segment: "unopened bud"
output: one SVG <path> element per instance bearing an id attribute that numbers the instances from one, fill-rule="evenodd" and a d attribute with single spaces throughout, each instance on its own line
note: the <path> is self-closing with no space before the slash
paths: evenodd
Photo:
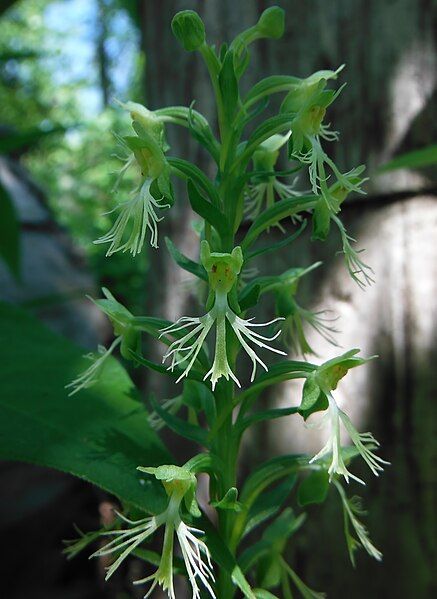
<path id="1" fill-rule="evenodd" d="M 264 36 L 268 38 L 278 39 L 281 38 L 284 32 L 285 24 L 285 14 L 283 9 L 277 6 L 272 6 L 264 11 L 261 15 L 257 25 L 258 30 Z"/>
<path id="2" fill-rule="evenodd" d="M 187 51 L 193 51 L 198 49 L 205 41 L 205 29 L 204 24 L 199 15 L 195 11 L 189 10 L 185 10 L 177 13 L 173 19 L 171 25 L 173 33 Z"/>

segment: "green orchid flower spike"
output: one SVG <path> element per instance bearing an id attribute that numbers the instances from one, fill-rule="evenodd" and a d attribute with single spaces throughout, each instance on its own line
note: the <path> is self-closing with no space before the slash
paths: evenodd
<path id="1" fill-rule="evenodd" d="M 122 529 L 117 529 L 101 533 L 102 536 L 115 537 L 111 541 L 95 552 L 92 557 L 115 555 L 116 559 L 107 570 L 106 581 L 110 578 L 128 556 L 143 542 L 150 539 L 159 528 L 164 527 L 164 537 L 159 566 L 155 573 L 142 579 L 134 581 L 136 585 L 149 583 L 150 587 L 145 597 L 149 597 L 158 585 L 167 593 L 170 599 L 175 599 L 173 556 L 175 534 L 178 540 L 191 586 L 194 599 L 200 599 L 199 581 L 214 599 L 216 597 L 211 584 L 215 581 L 208 548 L 198 536 L 204 535 L 203 531 L 188 525 L 183 520 L 183 509 L 196 518 L 200 513 L 195 497 L 197 483 L 195 475 L 185 468 L 169 465 L 154 468 L 138 467 L 139 471 L 152 475 L 163 484 L 168 497 L 168 505 L 161 514 L 133 521 L 118 513 L 118 517 L 129 527 Z"/>
<path id="2" fill-rule="evenodd" d="M 338 229 L 347 270 L 360 287 L 372 283 L 372 274 L 342 223 L 341 209 L 352 193 L 363 193 L 363 166 L 342 173 L 323 146 L 325 141 L 337 141 L 338 135 L 326 121 L 326 112 L 340 92 L 328 88 L 342 70 L 321 70 L 305 78 L 271 74 L 248 88 L 239 84 L 250 62 L 251 45 L 261 39 L 279 39 L 285 30 L 284 11 L 275 5 L 265 10 L 254 25 L 220 46 L 209 43 L 201 16 L 189 9 L 174 16 L 171 26 L 178 43 L 189 52 L 197 51 L 210 77 L 216 110 L 212 123 L 191 105 L 150 108 L 134 102 L 119 103 L 130 117 L 131 131 L 117 136 L 123 162 L 115 187 L 130 168 L 138 178 L 130 198 L 118 204 L 113 227 L 94 243 L 107 245 L 107 256 L 124 251 L 136 256 L 148 245 L 158 248 L 159 223 L 174 201 L 172 182 L 175 177 L 183 181 L 186 197 L 179 186 L 177 202 L 187 201 L 196 218 L 197 248 L 189 258 L 168 237 L 165 244 L 172 259 L 196 281 L 200 307 L 172 322 L 156 316 L 135 316 L 103 288 L 104 298 L 94 301 L 113 325 L 114 339 L 107 349 L 100 347 L 89 368 L 68 385 L 71 396 L 105 378 L 105 367 L 117 348 L 123 358 L 181 384 L 162 398 L 149 393 L 151 413 L 138 403 L 122 422 L 128 443 L 121 442 L 120 458 L 128 446 L 129 458 L 145 447 L 144 466 L 137 469 L 150 478 L 138 480 L 138 473 L 114 467 L 105 479 L 109 491 L 111 476 L 122 478 L 115 487 L 122 507 L 114 524 L 68 545 L 70 557 L 100 537 L 109 540 L 93 554 L 110 560 L 107 579 L 131 556 L 151 566 L 135 584 L 144 584 L 147 598 L 159 587 L 172 599 L 176 596 L 174 576 L 185 576 L 194 599 L 204 597 L 261 599 L 290 598 L 297 592 L 305 598 L 321 599 L 323 594 L 310 588 L 286 557 L 289 539 L 305 522 L 307 505 L 322 503 L 332 488 L 338 491 L 342 505 L 347 546 L 352 560 L 355 549 L 361 546 L 377 561 L 382 555 L 370 541 L 357 500 L 347 498 L 340 480 L 364 482 L 354 474 L 353 459 L 360 456 L 376 476 L 387 463 L 376 453 L 378 443 L 370 432 L 359 433 L 335 399 L 335 388 L 350 369 L 367 363 L 354 349 L 319 365 L 307 362 L 305 356 L 317 353 L 317 337 L 309 343 L 309 329 L 336 346 L 334 320 L 328 311 L 313 311 L 301 305 L 299 286 L 321 263 L 304 266 L 294 261 L 303 254 L 290 247 L 312 221 L 312 240 L 322 241 Z M 249 427 L 299 413 L 305 420 L 315 412 L 323 412 L 322 424 L 327 426 L 328 440 L 315 456 L 295 455 L 277 456 L 254 466 L 246 477 L 239 465 L 242 441 Z M 179 134 L 191 137 L 201 148 L 206 169 L 168 151 L 167 127 L 180 127 Z M 301 406 L 268 407 L 263 396 L 278 384 L 295 379 L 304 381 Z M 183 465 L 158 465 L 172 460 L 162 445 L 174 433 L 203 449 Z M 310 180 L 311 190 L 297 192 L 292 176 L 297 172 Z M 291 351 L 304 355 L 302 360 L 292 360 L 274 343 L 279 337 Z M 247 315 L 261 303 L 269 316 L 262 323 Z M 158 340 L 165 345 L 161 364 L 156 362 L 150 347 Z M 245 358 L 251 367 L 250 383 L 242 378 L 239 365 Z M 156 533 L 162 533 L 162 545 L 158 553 L 147 546 Z M 351 447 L 341 447 L 343 427 L 351 439 Z M 196 502 L 197 475 L 202 482 L 202 502 Z M 288 262 L 279 275 L 272 269 L 284 261 Z M 289 233 L 290 223 L 300 222 L 298 230 Z M 146 280 L 148 294 L 156 291 L 150 280 Z M 145 442 L 137 444 L 140 423 Z M 117 438 L 107 446 L 118 453 Z M 162 442 L 155 437 L 164 429 L 168 429 Z M 274 95 L 280 95 L 280 102 L 269 102 Z M 162 508 L 163 486 L 167 501 Z M 192 525 L 198 517 L 200 529 Z M 297 482 L 297 494 L 290 492 Z"/>
<path id="3" fill-rule="evenodd" d="M 363 358 L 356 356 L 359 350 L 351 350 L 344 354 L 326 362 L 309 374 L 305 383 L 300 411 L 305 418 L 315 411 L 327 410 L 320 426 L 327 425 L 329 434 L 327 442 L 317 454 L 311 459 L 310 463 L 327 458 L 331 460 L 328 470 L 331 480 L 335 474 L 343 476 L 348 483 L 350 478 L 364 485 L 364 481 L 353 474 L 348 470 L 344 461 L 341 450 L 341 434 L 340 425 L 344 426 L 353 444 L 372 472 L 377 477 L 383 469 L 383 465 L 390 464 L 372 451 L 380 445 L 370 432 L 360 433 L 356 430 L 347 414 L 339 408 L 332 394 L 337 387 L 338 382 L 345 376 L 350 369 L 366 363 L 372 358 Z"/>

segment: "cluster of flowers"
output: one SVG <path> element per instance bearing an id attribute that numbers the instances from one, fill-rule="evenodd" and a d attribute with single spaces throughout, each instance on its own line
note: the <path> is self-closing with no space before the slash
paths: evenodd
<path id="1" fill-rule="evenodd" d="M 211 368 L 204 375 L 204 380 L 210 379 L 213 392 L 221 377 L 241 385 L 229 362 L 229 346 L 233 344 L 246 352 L 252 363 L 251 382 L 255 378 L 257 367 L 268 368 L 257 352 L 257 348 L 286 355 L 271 343 L 283 333 L 287 333 L 304 354 L 312 352 L 303 332 L 304 320 L 333 344 L 335 330 L 325 314 L 312 312 L 301 307 L 295 298 L 299 278 L 310 269 L 288 271 L 271 286 L 276 295 L 277 317 L 263 324 L 243 317 L 237 299 L 244 259 L 241 247 L 235 247 L 231 253 L 212 252 L 208 241 L 202 240 L 200 261 L 207 275 L 209 292 L 205 315 L 198 317 L 183 317 L 159 331 L 162 338 L 172 338 L 162 359 L 171 361 L 168 368 L 179 373 L 178 381 L 189 376 L 210 333 L 215 330 L 215 348 Z M 321 71 L 292 85 L 281 107 L 281 113 L 290 115 L 290 129 L 283 135 L 276 134 L 261 143 L 253 155 L 253 176 L 246 190 L 246 215 L 253 219 L 279 199 L 299 196 L 294 186 L 280 181 L 281 173 L 275 170 L 281 148 L 288 144 L 288 157 L 308 167 L 312 192 L 316 197 L 313 219 L 313 237 L 325 239 L 332 221 L 339 227 L 348 268 L 360 285 L 370 281 L 369 270 L 351 247 L 350 239 L 337 215 L 341 204 L 351 191 L 361 192 L 361 166 L 343 175 L 322 148 L 321 140 L 335 141 L 339 135 L 323 123 L 326 110 L 340 92 L 326 89 L 327 81 L 337 78 L 338 71 Z M 120 514 L 118 519 L 128 527 L 101 532 L 114 539 L 93 554 L 98 557 L 113 555 L 114 560 L 107 573 L 108 579 L 126 558 L 161 527 L 165 528 L 162 552 L 157 572 L 135 583 L 151 583 L 146 598 L 158 584 L 174 599 L 173 566 L 174 536 L 178 539 L 194 598 L 200 597 L 199 581 L 214 598 L 214 576 L 207 545 L 199 538 L 204 532 L 185 523 L 183 519 L 201 515 L 196 500 L 196 476 L 188 469 L 175 466 L 162 466 L 158 468 L 138 468 L 162 481 L 168 496 L 168 505 L 161 514 L 134 521 Z M 162 218 L 161 212 L 174 204 L 170 178 L 171 168 L 165 156 L 168 146 L 165 139 L 164 123 L 175 118 L 164 111 L 154 113 L 139 104 L 129 102 L 122 105 L 130 114 L 135 135 L 118 138 L 126 155 L 120 178 L 129 167 L 138 169 L 140 182 L 131 199 L 117 206 L 118 216 L 111 230 L 94 243 L 109 244 L 107 255 L 120 251 L 138 254 L 142 249 L 149 231 L 151 247 L 158 248 L 158 224 Z M 345 518 L 353 527 L 360 542 L 372 557 L 380 559 L 381 555 L 368 539 L 367 532 L 357 518 L 358 511 L 347 499 L 337 479 L 363 481 L 348 470 L 341 448 L 341 426 L 345 428 L 356 450 L 376 476 L 387 463 L 373 451 L 379 445 L 371 433 L 358 433 L 348 416 L 340 409 L 333 395 L 339 380 L 352 368 L 365 362 L 354 350 L 325 363 L 306 374 L 301 413 L 306 418 L 314 411 L 326 411 L 323 421 L 328 427 L 328 441 L 309 463 L 324 467 L 339 490 L 345 512 Z M 98 357 L 90 356 L 92 365 L 68 386 L 72 395 L 94 384 L 114 350 L 119 346 L 122 356 L 128 359 L 140 349 L 141 328 L 132 314 L 104 288 L 105 299 L 95 301 L 113 323 L 115 339 L 108 349 L 100 347 Z M 280 323 L 272 336 L 261 335 L 257 329 Z M 335 179 L 328 185 L 329 175 Z"/>

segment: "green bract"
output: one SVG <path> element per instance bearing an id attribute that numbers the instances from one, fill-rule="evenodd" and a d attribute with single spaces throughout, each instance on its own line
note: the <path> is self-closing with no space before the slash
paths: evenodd
<path id="1" fill-rule="evenodd" d="M 345 516 L 345 533 L 350 555 L 359 544 L 378 561 L 382 556 L 369 540 L 356 503 L 346 497 L 339 480 L 365 482 L 355 475 L 352 458 L 361 457 L 374 475 L 379 475 L 386 463 L 376 452 L 378 443 L 370 432 L 359 433 L 333 394 L 350 369 L 363 365 L 370 359 L 358 356 L 358 350 L 350 350 L 319 365 L 291 359 L 279 344 L 300 355 L 318 352 L 316 341 L 308 341 L 309 327 L 335 346 L 334 316 L 323 310 L 316 312 L 301 304 L 300 281 L 322 263 L 304 267 L 294 262 L 296 253 L 290 250 L 284 273 L 270 274 L 267 260 L 259 273 L 255 258 L 276 252 L 292 244 L 312 221 L 312 238 L 323 242 L 334 228 L 340 233 L 341 249 L 351 276 L 362 286 L 371 282 L 370 270 L 355 250 L 340 217 L 342 206 L 354 192 L 363 193 L 363 165 L 343 173 L 322 146 L 323 140 L 338 141 L 338 134 L 327 125 L 327 112 L 341 90 L 330 89 L 342 69 L 319 71 L 302 79 L 289 74 L 269 76 L 254 85 L 243 97 L 239 83 L 250 61 L 250 44 L 261 38 L 280 38 L 284 31 L 284 10 L 272 6 L 262 13 L 257 23 L 220 48 L 207 43 L 202 19 L 193 11 L 181 11 L 172 20 L 173 33 L 187 51 L 198 50 L 209 73 L 217 109 L 217 131 L 194 107 L 170 106 L 151 111 L 136 102 L 121 104 L 131 115 L 132 132 L 115 135 L 122 149 L 124 162 L 119 179 L 129 167 L 136 170 L 137 182 L 131 197 L 116 205 L 118 215 L 111 230 L 96 242 L 109 244 L 108 256 L 118 251 L 142 252 L 149 236 L 152 248 L 158 248 L 158 226 L 166 210 L 186 200 L 197 216 L 198 252 L 186 257 L 169 237 L 165 244 L 175 263 L 196 278 L 203 306 L 190 305 L 190 313 L 172 322 L 153 316 L 135 316 L 107 291 L 95 304 L 110 318 L 115 337 L 108 349 L 100 348 L 90 367 L 69 385 L 72 395 L 105 380 L 110 356 L 119 345 L 123 357 L 175 381 L 175 392 L 164 398 L 148 397 L 153 410 L 147 419 L 156 432 L 165 427 L 203 450 L 183 465 L 165 455 L 158 460 L 146 453 L 138 463 L 146 464 L 129 473 L 129 493 L 124 497 L 122 484 L 114 485 L 123 507 L 113 526 L 69 545 L 70 556 L 100 536 L 110 539 L 93 554 L 112 557 L 108 578 L 131 553 L 153 565 L 156 571 L 135 583 L 146 584 L 146 598 L 159 584 L 171 599 L 175 598 L 174 575 L 186 575 L 195 599 L 206 593 L 220 599 L 232 599 L 238 593 L 250 598 L 292 597 L 292 585 L 305 597 L 319 599 L 323 595 L 310 589 L 284 558 L 288 541 L 305 521 L 307 506 L 323 503 L 333 482 L 338 491 Z M 237 477 L 239 452 L 243 435 L 253 425 L 298 413 L 305 419 L 318 411 L 327 430 L 327 441 L 315 456 L 282 455 L 255 466 L 245 481 Z M 165 126 L 181 126 L 210 156 L 207 172 L 182 157 L 166 155 Z M 302 402 L 270 409 L 262 395 L 275 385 L 294 378 L 303 381 Z M 261 297 L 272 316 L 263 324 L 251 316 Z M 283 94 L 279 112 L 262 118 L 272 95 Z M 146 545 L 158 529 L 163 530 L 162 548 L 158 554 Z M 162 365 L 149 355 L 151 339 L 161 343 Z M 124 430 L 119 442 L 120 452 L 130 452 L 131 443 Z M 183 180 L 183 192 L 174 197 L 172 183 L 176 177 Z M 197 475 L 205 481 L 201 503 L 197 502 Z M 342 428 L 346 429 L 352 446 L 341 447 Z M 160 504 L 147 495 L 156 492 L 159 480 Z M 250 378 L 241 366 L 245 360 L 252 366 Z M 140 491 L 144 488 L 144 515 L 141 511 Z M 178 559 L 174 554 L 175 541 L 179 542 Z M 150 516 L 150 505 L 159 505 Z M 149 282 L 148 293 L 156 291 Z"/>

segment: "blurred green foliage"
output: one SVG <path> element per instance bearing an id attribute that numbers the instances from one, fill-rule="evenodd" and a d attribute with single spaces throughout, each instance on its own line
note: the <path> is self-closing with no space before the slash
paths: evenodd
<path id="1" fill-rule="evenodd" d="M 16 139 L 21 162 L 44 191 L 49 205 L 58 223 L 65 227 L 87 258 L 98 284 L 108 284 L 135 309 L 144 303 L 145 276 L 147 269 L 147 252 L 133 260 L 119 253 L 110 262 L 105 258 L 104 249 L 91 243 L 109 228 L 111 217 L 108 213 L 127 198 L 135 183 L 129 172 L 119 186 L 117 195 L 111 193 L 120 164 L 117 154 L 117 143 L 112 131 L 128 132 L 128 115 L 113 105 L 106 107 L 99 106 L 99 59 L 108 61 L 108 70 L 111 65 L 111 56 L 99 56 L 97 49 L 99 30 L 91 28 L 94 38 L 87 40 L 95 61 L 87 65 L 84 76 L 80 70 L 65 78 L 70 69 L 69 57 L 63 50 L 62 30 L 55 30 L 47 16 L 48 9 L 62 10 L 64 2 L 45 0 L 26 0 L 15 3 L 0 15 L 0 92 L 2 137 Z M 132 29 L 132 39 L 137 32 L 132 12 L 121 2 L 110 0 L 105 3 L 108 26 L 105 30 L 108 36 L 119 36 L 121 45 L 128 32 L 116 25 L 121 13 Z M 139 99 L 144 61 L 139 50 L 134 55 L 132 73 L 129 77 L 127 89 L 117 90 L 115 83 L 111 81 L 111 92 L 121 91 L 124 97 Z M 50 133 L 50 135 L 38 135 L 37 143 L 26 146 L 17 142 L 34 132 Z M 98 3 L 89 3 L 90 15 L 99 20 Z M 90 95 L 92 100 L 88 108 L 87 99 Z"/>

